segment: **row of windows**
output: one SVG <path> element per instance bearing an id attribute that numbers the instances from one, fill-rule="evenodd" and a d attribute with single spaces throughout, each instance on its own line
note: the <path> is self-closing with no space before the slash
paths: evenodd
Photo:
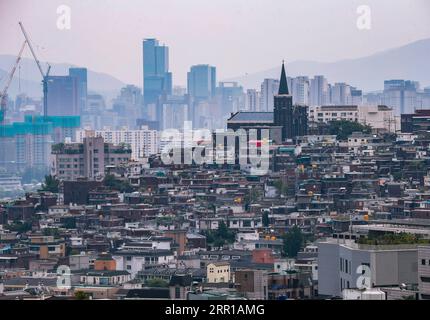
<path id="1" fill-rule="evenodd" d="M 217 272 L 218 273 L 229 272 L 229 270 L 227 269 L 222 270 L 218 269 Z M 210 273 L 214 273 L 214 269 L 212 268 L 210 268 L 209 271 Z"/>
<path id="2" fill-rule="evenodd" d="M 345 117 L 349 115 L 349 116 L 353 116 L 355 114 L 351 112 L 349 113 L 341 113 L 340 116 Z M 325 116 L 329 116 L 336 117 L 338 116 L 338 113 L 325 113 Z M 324 115 L 324 113 L 318 113 L 317 116 L 319 117 L 323 117 Z M 313 112 L 313 110 L 310 111 Z"/>
<path id="3" fill-rule="evenodd" d="M 426 262 L 427 260 L 426 259 L 422 259 L 421 261 L 421 265 L 429 265 L 430 267 L 430 261 L 429 259 L 427 264 Z"/>

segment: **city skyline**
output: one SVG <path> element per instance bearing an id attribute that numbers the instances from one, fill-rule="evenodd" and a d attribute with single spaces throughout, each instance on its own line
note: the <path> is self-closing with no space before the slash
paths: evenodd
<path id="1" fill-rule="evenodd" d="M 35 0 L 0 1 L 0 58 L 0 300 L 133 300 L 137 303 L 147 303 L 163 318 L 174 316 L 198 318 L 239 315 L 275 317 L 294 300 L 430 300 L 430 18 L 429 0 L 366 0 L 217 0 L 44 0 L 34 7 Z"/>
<path id="2" fill-rule="evenodd" d="M 110 74 L 124 82 L 141 86 L 142 78 L 141 43 L 144 38 L 156 38 L 169 47 L 174 85 L 185 85 L 187 72 L 192 64 L 209 64 L 218 67 L 218 79 L 226 79 L 260 71 L 276 66 L 283 58 L 289 62 L 303 60 L 327 62 L 361 57 L 430 37 L 430 22 L 425 17 L 430 11 L 430 4 L 426 1 L 415 0 L 386 4 L 387 1 L 369 1 L 372 21 L 371 30 L 358 30 L 357 25 L 357 8 L 362 4 L 357 1 L 326 1 L 322 4 L 316 1 L 307 1 L 302 4 L 294 1 L 284 2 L 274 1 L 270 2 L 252 1 L 221 2 L 217 5 L 190 1 L 179 5 L 165 0 L 161 5 L 149 0 L 144 3 L 128 1 L 99 10 L 100 3 L 85 4 L 74 1 L 45 1 L 36 8 L 31 8 L 26 0 L 22 0 L 6 6 L 5 2 L 0 3 L 0 11 L 5 13 L 0 25 L 5 32 L 4 40 L 0 46 L 0 54 L 15 54 L 22 40 L 16 21 L 21 20 L 33 30 L 34 38 L 41 60 L 58 63 L 65 62 Z M 71 30 L 59 30 L 56 25 L 58 16 L 57 7 L 64 4 L 71 8 Z M 279 33 L 288 35 L 289 41 L 279 41 L 277 37 Z M 289 13 L 289 18 L 284 21 L 280 18 L 283 13 Z M 79 35 L 82 45 L 76 46 L 76 39 Z M 193 21 L 204 27 L 195 29 Z M 163 18 L 153 22 L 155 16 Z M 265 13 L 272 18 L 268 22 Z M 341 23 L 345 28 L 336 28 Z M 192 13 L 192 19 L 185 18 Z M 265 33 L 260 30 L 263 24 Z M 88 29 L 88 23 L 94 27 Z M 192 55 L 189 49 L 192 44 Z"/>

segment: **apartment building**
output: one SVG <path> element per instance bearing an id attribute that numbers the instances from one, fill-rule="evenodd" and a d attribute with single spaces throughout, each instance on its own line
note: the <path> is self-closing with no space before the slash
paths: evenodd
<path id="1" fill-rule="evenodd" d="M 122 163 L 127 163 L 131 158 L 131 151 L 127 146 L 117 145 L 110 143 L 106 143 L 102 137 L 89 137 L 83 139 L 83 143 L 62 143 L 53 145 L 51 153 L 52 159 L 52 174 L 56 176 L 58 180 L 75 180 L 81 177 L 84 177 L 90 180 L 97 180 L 102 178 L 105 174 L 105 166 L 116 166 Z"/>
<path id="2" fill-rule="evenodd" d="M 418 280 L 418 270 L 417 266 L 418 252 L 417 245 L 413 244 L 385 245 L 369 245 L 356 243 L 355 240 L 329 238 L 318 243 L 318 289 L 319 295 L 337 297 L 341 297 L 343 289 L 354 289 L 359 288 L 357 284 L 372 287 L 397 286 L 404 284 L 416 284 Z"/>
<path id="3" fill-rule="evenodd" d="M 99 130 L 95 131 L 91 130 L 79 130 L 76 134 L 76 141 L 82 143 L 85 137 L 102 137 L 106 143 L 111 143 L 115 145 L 126 144 L 130 146 L 132 152 L 131 157 L 132 160 L 137 160 L 148 157 L 151 155 L 157 154 L 159 150 L 159 140 L 158 131 L 149 129 L 148 126 L 142 126 L 142 128 L 137 130 L 130 130 L 126 129 L 122 130 Z"/>
<path id="4" fill-rule="evenodd" d="M 396 129 L 400 129 L 398 121 L 395 117 L 392 109 L 383 105 L 375 106 L 365 105 L 361 106 L 353 105 L 335 105 L 331 106 L 311 106 L 308 110 L 308 116 L 309 122 L 326 123 L 334 121 L 343 121 L 341 120 L 356 122 L 364 125 L 368 125 L 377 130 L 382 130 L 391 132 L 395 132 Z"/>
<path id="5" fill-rule="evenodd" d="M 419 298 L 423 300 L 430 300 L 430 246 L 419 246 L 418 249 L 418 280 Z"/>

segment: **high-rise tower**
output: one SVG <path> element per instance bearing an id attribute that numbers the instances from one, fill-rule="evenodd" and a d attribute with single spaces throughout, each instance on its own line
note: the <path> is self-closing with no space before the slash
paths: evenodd
<path id="1" fill-rule="evenodd" d="M 144 102 L 146 105 L 150 104 L 157 103 L 159 96 L 164 94 L 169 95 L 172 93 L 172 75 L 169 71 L 169 47 L 162 45 L 160 47 L 158 40 L 154 39 L 145 39 L 143 42 L 143 90 Z"/>

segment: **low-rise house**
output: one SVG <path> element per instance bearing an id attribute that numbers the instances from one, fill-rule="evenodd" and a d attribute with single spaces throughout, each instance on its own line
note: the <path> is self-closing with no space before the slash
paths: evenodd
<path id="1" fill-rule="evenodd" d="M 207 272 L 207 282 L 210 283 L 226 283 L 230 281 L 231 274 L 230 271 L 230 264 L 227 262 L 212 262 L 214 263 L 210 263 L 206 266 Z"/>

